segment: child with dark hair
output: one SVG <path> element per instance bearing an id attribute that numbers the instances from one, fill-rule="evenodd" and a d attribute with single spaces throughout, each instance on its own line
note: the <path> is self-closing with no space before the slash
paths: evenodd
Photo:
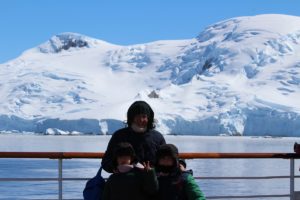
<path id="1" fill-rule="evenodd" d="M 179 163 L 178 150 L 176 146 L 172 144 L 165 144 L 161 145 L 157 152 L 156 157 L 157 159 L 155 168 L 158 178 L 159 186 L 159 190 L 158 195 L 156 199 L 159 200 L 206 200 L 202 192 L 197 184 L 194 179 L 191 173 L 181 170 Z"/>
<path id="2" fill-rule="evenodd" d="M 154 169 L 151 169 L 149 163 L 144 163 L 144 166 L 136 166 L 136 159 L 134 150 L 131 144 L 127 143 L 119 143 L 114 150 L 112 162 L 113 166 L 114 173 L 109 177 L 105 185 L 103 199 L 106 200 L 146 200 L 153 199 L 153 196 L 157 193 L 158 189 L 158 182 L 155 173 Z"/>

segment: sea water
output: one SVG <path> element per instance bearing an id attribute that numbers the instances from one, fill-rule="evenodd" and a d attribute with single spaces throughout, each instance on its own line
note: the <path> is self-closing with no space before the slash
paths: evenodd
<path id="1" fill-rule="evenodd" d="M 201 177 L 219 176 L 287 176 L 290 172 L 290 161 L 282 159 L 196 159 L 192 160 L 187 160 L 187 169 L 193 169 L 195 177 L 200 177 L 197 182 L 206 196 L 237 195 L 259 195 L 282 194 L 289 194 L 289 179 L 247 180 L 213 180 L 201 179 Z M 214 137 L 192 136 L 165 136 L 167 143 L 172 143 L 178 146 L 180 152 L 262 152 L 289 153 L 293 152 L 293 148 L 294 142 L 300 142 L 300 138 L 280 138 L 258 137 Z M 0 135 L 0 151 L 37 152 L 104 152 L 107 146 L 110 136 L 50 136 L 3 134 L 5 135 Z M 2 158 L 0 161 L 0 178 L 58 178 L 58 161 L 49 159 L 6 159 Z M 58 186 L 57 181 L 23 182 L 2 181 L 0 184 L 0 199 L 10 199 L 14 200 L 23 199 L 58 199 Z M 101 159 L 71 159 L 67 160 L 63 160 L 63 178 L 90 178 L 95 175 L 100 165 Z M 82 191 L 86 181 L 64 181 L 63 186 L 63 199 L 78 199 L 82 198 Z M 300 162 L 296 159 L 295 166 L 295 175 L 299 175 L 298 169 Z M 299 191 L 300 189 L 298 180 L 295 181 L 295 189 Z M 289 199 L 287 198 L 272 198 L 275 199 Z M 110 174 L 103 173 L 104 177 Z"/>

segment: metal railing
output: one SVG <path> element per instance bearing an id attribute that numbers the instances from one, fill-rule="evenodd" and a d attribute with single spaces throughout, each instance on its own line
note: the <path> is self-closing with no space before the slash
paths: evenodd
<path id="1" fill-rule="evenodd" d="M 300 154 L 290 153 L 179 153 L 180 158 L 189 159 L 290 159 L 290 172 L 289 176 L 264 176 L 230 177 L 201 177 L 201 180 L 208 179 L 222 179 L 226 180 L 231 179 L 271 179 L 290 179 L 290 194 L 264 195 L 248 195 L 226 196 L 209 196 L 205 198 L 210 199 L 229 199 L 255 198 L 284 197 L 288 197 L 292 200 L 296 200 L 295 197 L 295 178 L 300 178 L 300 176 L 295 176 L 294 172 L 295 170 L 295 159 L 300 159 Z M 58 178 L 2 178 L 0 176 L 0 181 L 14 181 L 18 182 L 29 181 L 58 181 L 58 200 L 63 200 L 63 181 L 72 181 L 77 180 L 81 181 L 88 180 L 88 178 L 63 178 L 63 159 L 99 159 L 103 157 L 104 153 L 88 152 L 0 152 L 0 158 L 33 158 L 58 159 Z M 196 177 L 194 178 L 199 179 L 200 177 Z"/>

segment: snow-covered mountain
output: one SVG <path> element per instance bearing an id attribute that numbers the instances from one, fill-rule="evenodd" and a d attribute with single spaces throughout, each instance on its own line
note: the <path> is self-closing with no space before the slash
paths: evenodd
<path id="1" fill-rule="evenodd" d="M 240 135 L 300 136 L 300 17 L 270 14 L 229 19 L 209 26 L 196 37 L 188 40 L 158 41 L 150 43 L 125 46 L 116 45 L 74 33 L 65 33 L 54 36 L 47 42 L 24 52 L 20 57 L 0 65 L 0 131 L 51 133 L 83 133 L 106 134 L 124 126 L 123 122 L 126 118 L 126 111 L 133 101 L 142 99 L 148 102 L 154 109 L 158 130 L 165 134 L 217 135 L 221 134 Z"/>

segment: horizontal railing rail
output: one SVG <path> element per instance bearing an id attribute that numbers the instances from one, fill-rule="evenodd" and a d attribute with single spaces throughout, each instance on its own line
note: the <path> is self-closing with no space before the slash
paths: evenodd
<path id="1" fill-rule="evenodd" d="M 185 159 L 240 159 L 238 158 L 245 159 L 253 158 L 256 159 L 268 159 L 268 158 L 272 159 L 276 158 L 291 159 L 300 159 L 300 154 L 292 153 L 179 153 L 179 157 Z M 90 159 L 103 158 L 104 154 L 103 152 L 0 152 L 0 158 L 38 158 L 61 159 L 73 159 L 71 158 L 77 159 L 81 158 L 82 159 Z"/>
<path id="2" fill-rule="evenodd" d="M 290 179 L 290 194 L 263 195 L 247 195 L 225 196 L 210 196 L 206 199 L 237 199 L 248 198 L 246 199 L 255 198 L 272 198 L 288 197 L 292 200 L 295 200 L 295 194 L 294 190 L 295 184 L 295 178 L 300 178 L 300 176 L 295 176 L 294 171 L 294 159 L 300 159 L 300 154 L 290 153 L 180 153 L 178 157 L 185 159 L 290 159 L 290 176 L 261 176 L 233 177 L 235 176 L 227 177 L 194 177 L 197 179 L 210 179 L 231 180 L 238 179 L 242 180 L 253 179 Z M 2 178 L 0 176 L 0 181 L 14 181 L 18 182 L 31 181 L 58 181 L 58 199 L 61 200 L 63 199 L 63 181 L 85 181 L 90 178 L 63 178 L 63 167 L 62 163 L 64 159 L 100 159 L 104 156 L 104 152 L 0 152 L 0 158 L 29 158 L 34 159 L 38 158 L 43 159 L 58 159 L 58 178 Z"/>

